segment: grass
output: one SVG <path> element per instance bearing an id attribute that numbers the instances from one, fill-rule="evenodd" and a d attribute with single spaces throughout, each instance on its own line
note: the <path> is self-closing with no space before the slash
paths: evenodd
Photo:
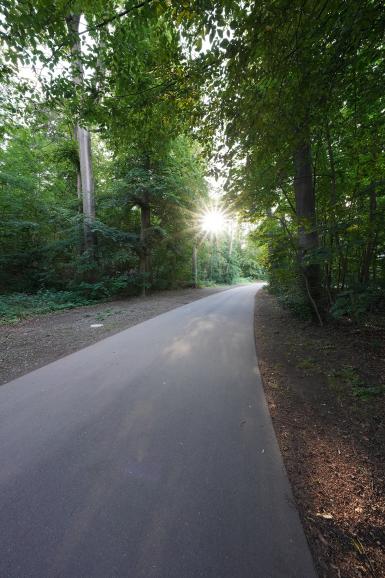
<path id="1" fill-rule="evenodd" d="M 300 369 L 304 370 L 305 374 L 308 375 L 315 372 L 320 371 L 320 367 L 318 363 L 313 358 L 309 357 L 305 358 L 303 358 L 299 360 L 297 364 L 297 368 Z"/>
<path id="2" fill-rule="evenodd" d="M 0 324 L 14 324 L 24 319 L 51 312 L 92 304 L 95 302 L 70 291 L 54 291 L 42 290 L 35 294 L 16 293 L 0 295 Z"/>
<path id="3" fill-rule="evenodd" d="M 342 391 L 347 388 L 349 388 L 353 396 L 357 398 L 366 399 L 376 396 L 383 395 L 385 392 L 384 386 L 380 385 L 373 385 L 365 383 L 359 375 L 355 368 L 348 366 L 344 366 L 338 370 L 331 373 L 328 377 L 330 386 L 337 391 Z"/>
<path id="4" fill-rule="evenodd" d="M 95 319 L 98 321 L 103 321 L 113 315 L 120 314 L 124 312 L 123 310 L 114 310 L 110 308 L 107 308 L 96 315 Z"/>

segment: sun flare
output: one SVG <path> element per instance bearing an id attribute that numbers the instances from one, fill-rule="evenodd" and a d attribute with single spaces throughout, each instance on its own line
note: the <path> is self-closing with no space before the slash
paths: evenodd
<path id="1" fill-rule="evenodd" d="M 224 212 L 219 209 L 213 208 L 205 211 L 202 215 L 200 219 L 200 227 L 203 232 L 213 235 L 217 235 L 225 230 L 226 226 L 226 216 Z"/>

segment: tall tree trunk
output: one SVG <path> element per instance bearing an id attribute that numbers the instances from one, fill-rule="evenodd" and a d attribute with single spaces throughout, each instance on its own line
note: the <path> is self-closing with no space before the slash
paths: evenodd
<path id="1" fill-rule="evenodd" d="M 141 243 L 140 262 L 140 272 L 142 276 L 142 294 L 145 295 L 146 293 L 146 285 L 149 280 L 151 272 L 151 258 L 149 249 L 148 244 L 148 233 L 151 226 L 151 208 L 150 203 L 146 201 L 140 205 L 141 217 L 141 222 L 140 239 Z"/>
<path id="2" fill-rule="evenodd" d="M 230 235 L 229 254 L 229 258 L 231 258 L 233 250 L 234 238 L 234 225 L 233 221 L 231 221 L 230 228 Z"/>
<path id="3" fill-rule="evenodd" d="M 363 255 L 360 276 L 361 283 L 366 284 L 369 282 L 370 274 L 370 267 L 374 259 L 377 240 L 376 222 L 377 202 L 376 185 L 375 183 L 370 187 L 369 210 L 369 215 L 368 238 Z"/>
<path id="4" fill-rule="evenodd" d="M 310 138 L 304 138 L 298 144 L 294 154 L 294 163 L 295 171 L 294 186 L 296 205 L 296 213 L 298 224 L 298 250 L 299 266 L 306 292 L 318 320 L 322 325 L 322 310 L 320 270 L 319 264 L 314 262 L 314 253 L 319 247 L 319 239 L 316 224 L 316 217 L 315 198 L 313 184 Z"/>
<path id="5" fill-rule="evenodd" d="M 92 230 L 93 222 L 95 218 L 95 204 L 94 187 L 91 150 L 91 141 L 89 131 L 78 125 L 77 130 L 79 149 L 80 170 L 82 190 L 82 198 L 84 222 L 84 237 L 85 249 L 93 251 L 95 244 L 95 236 Z"/>
<path id="6" fill-rule="evenodd" d="M 192 260 L 192 264 L 193 284 L 194 288 L 198 288 L 198 273 L 197 252 L 197 247 L 195 243 L 194 243 L 193 247 Z"/>
<path id="7" fill-rule="evenodd" d="M 92 230 L 92 225 L 95 218 L 95 205 L 94 186 L 93 171 L 91 149 L 91 139 L 89 131 L 77 123 L 74 130 L 79 149 L 79 156 L 80 178 L 84 224 L 84 249 L 93 253 L 95 248 L 95 236 Z M 81 47 L 79 29 L 81 14 L 72 14 L 66 19 L 69 32 L 73 38 L 71 50 L 73 60 L 72 63 L 72 76 L 75 87 L 80 87 L 83 83 L 84 74 L 81 59 Z"/>
<path id="8" fill-rule="evenodd" d="M 343 257 L 343 253 L 340 242 L 335 211 L 337 204 L 337 179 L 336 168 L 331 135 L 328 121 L 326 121 L 326 137 L 327 153 L 330 167 L 331 187 L 331 191 L 329 207 L 330 215 L 330 221 L 331 225 L 329 229 L 330 256 L 326 268 L 327 288 L 330 304 L 332 303 L 333 266 L 334 260 L 334 246 L 336 246 L 338 258 L 338 270 L 337 285 L 338 287 L 339 279 L 340 265 Z"/>
<path id="9" fill-rule="evenodd" d="M 76 166 L 76 177 L 77 195 L 79 203 L 78 209 L 80 213 L 82 210 L 82 186 L 81 182 L 80 165 L 79 157 L 78 155 Z M 76 126 L 74 127 L 73 128 L 73 137 L 76 142 L 78 142 L 77 133 L 77 126 Z"/>
<path id="10" fill-rule="evenodd" d="M 81 169 L 77 170 L 77 194 L 79 201 L 80 202 L 82 198 L 82 190 L 81 179 L 80 170 Z M 79 206 L 79 212 L 80 210 L 80 204 Z"/>
<path id="11" fill-rule="evenodd" d="M 225 271 L 227 282 L 231 282 L 232 278 L 230 279 L 229 275 L 230 267 L 230 263 L 233 251 L 234 239 L 234 225 L 233 221 L 231 221 L 230 226 L 230 237 L 229 244 L 228 257 L 225 269 Z"/>

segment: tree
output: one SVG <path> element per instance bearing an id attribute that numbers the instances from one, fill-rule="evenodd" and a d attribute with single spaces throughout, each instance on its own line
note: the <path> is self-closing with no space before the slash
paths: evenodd
<path id="1" fill-rule="evenodd" d="M 90 132 L 79 123 L 77 123 L 74 128 L 75 137 L 78 143 L 79 156 L 78 191 L 79 197 L 81 194 L 84 220 L 84 248 L 91 253 L 94 251 L 95 240 L 92 227 L 95 216 L 94 180 L 93 175 Z M 84 79 L 83 66 L 81 58 L 81 43 L 79 33 L 79 29 L 81 14 L 70 14 L 66 19 L 67 24 L 70 35 L 73 39 L 73 43 L 71 48 L 72 60 L 72 76 L 75 89 L 82 87 Z"/>
<path id="2" fill-rule="evenodd" d="M 64 2 L 57 3 L 49 11 L 44 2 L 38 2 L 33 7 L 22 4 L 6 10 L 7 58 L 13 61 L 42 65 L 45 71 L 31 103 L 35 108 L 43 109 L 67 124 L 75 123 L 80 159 L 73 155 L 73 137 L 68 135 L 68 147 L 60 146 L 71 155 L 66 181 L 75 187 L 77 170 L 81 172 L 86 247 L 90 248 L 95 234 L 100 238 L 97 262 L 87 262 L 80 254 L 73 262 L 73 283 L 79 283 L 78 272 L 83 271 L 83 286 L 96 284 L 107 275 L 126 276 L 128 282 L 140 278 L 143 287 L 152 280 L 154 285 L 173 282 L 181 268 L 179 262 L 191 242 L 182 230 L 187 221 L 184 210 L 188 211 L 194 195 L 205 194 L 205 186 L 200 178 L 200 154 L 183 134 L 191 134 L 194 109 L 199 101 L 199 92 L 192 83 L 183 57 L 178 34 L 165 9 L 156 2 L 144 2 L 121 9 L 113 2 L 81 2 L 71 6 Z M 95 193 L 98 200 L 97 215 L 94 210 L 90 146 L 91 130 L 97 159 L 94 169 L 97 180 Z M 172 158 L 178 148 L 182 160 L 190 159 L 191 164 L 186 173 L 184 165 L 174 166 Z M 173 256 L 174 266 L 158 266 L 161 253 Z M 195 185 L 188 191 L 187 184 L 199 171 L 200 192 Z M 86 21 L 86 30 L 78 30 L 81 13 Z M 141 275 L 130 274 L 139 265 Z M 105 178 L 101 166 L 105 168 L 110 179 Z M 154 256 L 155 266 L 152 273 L 150 266 Z M 72 217 L 79 222 L 75 211 Z M 183 268 L 182 280 L 187 275 Z"/>
<path id="3" fill-rule="evenodd" d="M 378 160 L 382 157 L 379 145 L 369 146 L 370 166 L 377 165 L 376 175 L 366 188 L 362 158 L 368 148 L 368 142 L 357 142 L 357 135 L 365 133 L 367 125 L 376 126 L 369 139 L 380 130 L 382 99 L 377 89 L 385 63 L 379 56 L 383 41 L 384 13 L 380 2 L 374 1 L 346 3 L 337 0 L 320 5 L 316 2 L 224 2 L 190 3 L 191 16 L 187 25 L 191 43 L 197 44 L 202 34 L 209 34 L 212 43 L 210 61 L 214 52 L 220 65 L 210 69 L 211 77 L 204 80 L 211 95 L 207 126 L 212 127 L 219 111 L 225 144 L 222 162 L 229 164 L 228 198 L 236 206 L 241 206 L 248 218 L 272 220 L 270 228 L 286 237 L 286 264 L 292 270 L 291 278 L 303 295 L 310 303 L 315 317 L 321 322 L 325 312 L 338 298 L 338 286 L 355 291 L 352 275 L 347 279 L 348 267 L 354 267 L 356 280 L 369 280 L 368 269 L 378 281 L 373 247 L 377 246 L 379 235 L 375 232 L 378 215 L 378 185 L 381 181 Z M 357 190 L 368 190 L 370 198 L 364 209 L 370 226 L 354 228 L 357 249 L 353 252 L 347 248 L 353 243 L 352 225 L 341 226 L 347 220 L 360 218 Z M 343 117 L 351 123 L 351 138 L 357 145 L 345 151 L 346 166 L 340 165 L 342 143 L 338 136 L 346 132 L 340 124 Z M 337 203 L 342 219 L 338 224 L 333 200 Z M 333 128 L 338 118 L 339 134 Z M 368 236 L 365 241 L 358 232 Z M 324 161 L 329 156 L 329 167 Z"/>

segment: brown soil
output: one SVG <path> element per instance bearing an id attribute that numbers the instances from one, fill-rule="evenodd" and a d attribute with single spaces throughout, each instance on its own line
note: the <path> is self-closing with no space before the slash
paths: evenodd
<path id="1" fill-rule="evenodd" d="M 373 319 L 360 327 L 347 323 L 333 324 L 322 328 L 300 321 L 279 306 L 275 298 L 262 289 L 256 296 L 255 325 L 257 350 L 266 393 L 274 425 L 298 507 L 320 577 L 352 578 L 371 577 L 380 578 L 385 576 L 385 395 L 370 396 L 371 386 L 383 385 L 385 377 L 385 319 Z"/>
<path id="2" fill-rule="evenodd" d="M 190 289 L 160 292 L 146 297 L 139 297 L 93 305 L 40 316 L 21 322 L 16 325 L 0 325 L 0 385 L 26 373 L 120 331 L 167 311 L 225 289 L 216 287 L 214 288 Z M 92 324 L 101 324 L 101 327 L 91 328 Z"/>

